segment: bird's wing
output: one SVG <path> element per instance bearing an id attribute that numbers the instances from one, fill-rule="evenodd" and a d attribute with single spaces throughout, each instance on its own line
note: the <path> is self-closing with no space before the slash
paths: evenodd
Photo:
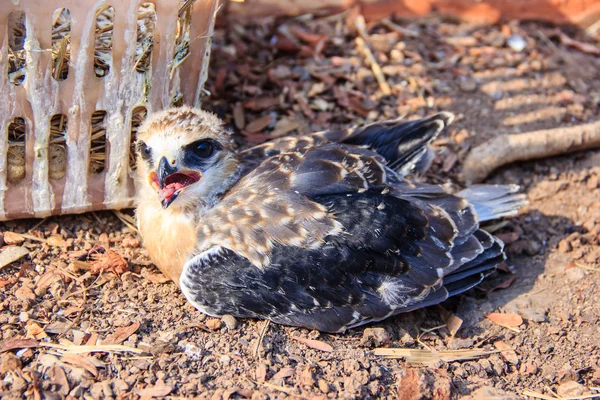
<path id="1" fill-rule="evenodd" d="M 270 263 L 259 268 L 240 253 L 225 246 L 214 246 L 190 259 L 185 265 L 180 284 L 185 295 L 197 308 L 211 315 L 233 314 L 242 317 L 267 318 L 279 323 L 335 332 L 445 300 L 449 295 L 459 293 L 480 282 L 484 272 L 493 268 L 503 259 L 502 248 L 490 235 L 477 231 L 457 249 L 452 245 L 457 235 L 456 226 L 447 213 L 439 209 L 396 196 L 391 192 L 370 189 L 363 193 L 323 195 L 314 196 L 313 200 L 326 208 L 342 227 L 341 231 L 329 234 L 317 246 L 307 247 L 275 243 L 269 253 Z M 459 267 L 455 269 L 455 257 L 460 257 Z M 459 206 L 462 201 L 457 198 L 454 206 Z"/>
<path id="2" fill-rule="evenodd" d="M 471 287 L 482 279 L 482 273 L 493 268 L 503 257 L 501 243 L 479 230 L 475 208 L 467 199 L 447 193 L 439 186 L 414 185 L 407 182 L 388 185 L 388 172 L 381 157 L 369 150 L 345 145 L 330 144 L 303 152 L 285 153 L 268 159 L 238 183 L 223 200 L 202 218 L 196 254 L 185 264 L 180 284 L 187 298 L 200 309 L 212 315 L 232 314 L 244 317 L 269 318 L 280 323 L 304 326 L 326 331 L 338 331 L 397 313 L 440 302 Z M 444 279 L 452 279 L 446 288 Z"/>
<path id="3" fill-rule="evenodd" d="M 436 138 L 439 133 L 453 121 L 454 117 L 451 113 L 443 112 L 422 119 L 411 121 L 399 119 L 377 122 L 364 126 L 341 130 L 325 131 L 297 137 L 283 137 L 262 144 L 243 151 L 239 153 L 242 163 L 246 166 L 246 171 L 250 171 L 259 165 L 266 158 L 287 152 L 298 151 L 305 151 L 311 148 L 335 142 L 366 147 L 376 152 L 386 160 L 389 167 L 403 176 L 416 169 L 426 169 L 426 166 L 419 168 L 419 164 L 427 165 L 428 159 L 429 144 Z"/>
<path id="4" fill-rule="evenodd" d="M 369 187 L 386 184 L 387 172 L 382 158 L 369 150 L 346 145 L 329 144 L 315 148 L 311 148 L 305 152 L 298 151 L 285 153 L 268 158 L 236 184 L 219 203 L 204 216 L 198 230 L 197 250 L 202 251 L 214 246 L 224 246 L 247 258 L 259 268 L 268 264 L 270 253 L 275 244 L 298 246 L 308 248 L 319 246 L 327 235 L 339 233 L 343 227 L 325 205 L 313 200 L 314 196 L 326 194 L 341 194 L 365 192 Z"/>
<path id="5" fill-rule="evenodd" d="M 238 154 L 243 165 L 250 171 L 256 167 L 267 158 L 288 152 L 300 151 L 305 152 L 310 148 L 320 146 L 325 144 L 339 142 L 348 137 L 355 131 L 352 129 L 342 129 L 338 130 L 331 130 L 293 137 L 289 136 L 275 139 L 269 141 L 242 151 Z"/>

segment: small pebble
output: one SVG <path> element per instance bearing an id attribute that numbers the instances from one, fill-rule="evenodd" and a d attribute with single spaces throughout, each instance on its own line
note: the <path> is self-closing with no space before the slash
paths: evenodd
<path id="1" fill-rule="evenodd" d="M 234 330 L 237 328 L 238 322 L 236 318 L 234 316 L 230 315 L 224 315 L 221 320 L 226 326 L 229 330 Z"/>
<path id="2" fill-rule="evenodd" d="M 525 40 L 521 35 L 515 34 L 511 36 L 510 36 L 507 41 L 507 45 L 512 49 L 517 52 L 521 52 L 525 48 L 527 44 Z"/>

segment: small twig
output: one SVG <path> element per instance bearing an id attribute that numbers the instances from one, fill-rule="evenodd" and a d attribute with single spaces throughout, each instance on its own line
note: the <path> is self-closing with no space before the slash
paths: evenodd
<path id="1" fill-rule="evenodd" d="M 366 31 L 365 21 L 363 16 L 360 15 L 356 18 L 355 25 L 358 31 L 359 35 L 355 40 L 359 50 L 365 57 L 372 70 L 382 92 L 386 95 L 391 95 L 391 89 L 385 78 L 381 68 L 372 52 L 368 46 L 366 41 L 368 38 Z"/>
<path id="2" fill-rule="evenodd" d="M 401 26 L 393 22 L 388 18 L 385 18 L 380 21 L 381 24 L 394 31 L 401 34 L 411 37 L 415 38 L 420 36 L 419 32 L 408 29 Z"/>
<path id="3" fill-rule="evenodd" d="M 31 228 L 27 231 L 29 232 L 33 231 L 39 227 L 47 221 L 48 217 L 42 219 Z"/>
<path id="4" fill-rule="evenodd" d="M 575 262 L 575 265 L 579 268 L 595 272 L 600 272 L 600 269 L 587 266 L 578 262 Z"/>
<path id="5" fill-rule="evenodd" d="M 463 167 L 462 178 L 466 183 L 482 182 L 492 171 L 501 166 L 516 161 L 524 161 L 600 147 L 600 121 L 593 123 L 571 127 L 536 131 L 523 134 L 515 134 L 498 136 L 472 149 L 466 159 Z"/>
<path id="6" fill-rule="evenodd" d="M 138 230 L 135 224 L 135 220 L 132 217 L 117 210 L 113 210 L 113 212 L 121 222 L 122 222 L 130 228 L 136 232 L 138 232 Z"/>
<path id="7" fill-rule="evenodd" d="M 266 321 L 261 331 L 255 350 L 254 355 L 255 355 L 255 359 L 260 359 L 260 353 L 259 353 L 262 342 L 265 335 L 270 324 L 270 320 L 266 320 Z"/>
<path id="8" fill-rule="evenodd" d="M 545 400 L 580 400 L 591 399 L 600 397 L 600 394 L 593 394 L 591 393 L 587 395 L 563 397 L 549 396 L 529 390 L 525 390 L 521 393 L 524 395 Z"/>

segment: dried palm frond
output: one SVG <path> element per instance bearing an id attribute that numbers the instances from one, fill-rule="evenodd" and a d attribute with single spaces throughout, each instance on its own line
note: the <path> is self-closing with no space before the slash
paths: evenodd
<path id="1" fill-rule="evenodd" d="M 147 115 L 147 109 L 142 106 L 138 106 L 133 109 L 132 115 L 131 130 L 130 153 L 129 162 L 130 170 L 133 171 L 136 169 L 135 144 L 136 144 L 138 128 L 139 128 Z"/>
<path id="2" fill-rule="evenodd" d="M 22 118 L 16 118 L 9 124 L 8 131 L 8 146 L 7 169 L 7 176 L 8 182 L 14 184 L 19 182 L 24 179 L 25 175 L 25 127 L 25 120 Z"/>
<path id="3" fill-rule="evenodd" d="M 49 178 L 56 180 L 61 179 L 66 175 L 67 157 L 66 141 L 67 121 L 67 117 L 63 114 L 56 114 L 51 118 L 50 125 L 50 136 L 48 152 L 49 168 Z"/>
<path id="4" fill-rule="evenodd" d="M 56 9 L 53 16 L 52 33 L 52 57 L 53 63 L 52 76 L 57 80 L 65 80 L 68 75 L 68 68 L 70 60 L 71 50 L 70 40 L 71 38 L 71 15 L 69 10 L 65 8 Z"/>
<path id="5" fill-rule="evenodd" d="M 105 121 L 106 117 L 106 111 L 98 110 L 93 113 L 91 119 L 91 134 L 90 157 L 90 168 L 93 173 L 99 173 L 105 170 L 104 169 L 106 164 L 106 125 Z"/>

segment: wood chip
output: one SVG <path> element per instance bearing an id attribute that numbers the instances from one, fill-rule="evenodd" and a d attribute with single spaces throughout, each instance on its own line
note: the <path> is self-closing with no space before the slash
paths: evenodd
<path id="1" fill-rule="evenodd" d="M 50 374 L 51 382 L 58 387 L 57 391 L 63 396 L 69 395 L 70 387 L 66 375 L 63 369 L 57 364 L 56 364 L 51 367 Z"/>
<path id="2" fill-rule="evenodd" d="M 4 242 L 8 245 L 18 245 L 22 244 L 25 240 L 25 237 L 18 233 L 7 231 L 3 233 Z"/>
<path id="3" fill-rule="evenodd" d="M 106 345 L 113 344 L 120 344 L 128 338 L 140 328 L 140 322 L 136 322 L 126 327 L 120 327 L 112 334 L 107 336 L 105 340 L 102 341 L 102 344 Z"/>
<path id="4" fill-rule="evenodd" d="M 49 246 L 56 247 L 64 247 L 67 245 L 66 242 L 61 235 L 53 235 L 48 238 L 46 242 Z"/>
<path id="5" fill-rule="evenodd" d="M 516 328 L 521 325 L 523 321 L 522 317 L 517 314 L 507 313 L 491 313 L 485 316 L 487 318 L 498 325 L 505 327 L 512 328 Z"/>
<path id="6" fill-rule="evenodd" d="M 46 338 L 48 336 L 42 327 L 38 324 L 32 321 L 28 321 L 28 322 L 25 328 L 26 330 L 26 338 L 31 338 L 39 340 Z"/>
<path id="7" fill-rule="evenodd" d="M 322 341 L 293 336 L 292 339 L 304 344 L 309 347 L 318 350 L 326 352 L 333 352 L 334 350 L 332 346 Z"/>
<path id="8" fill-rule="evenodd" d="M 5 267 L 20 259 L 29 253 L 28 249 L 24 247 L 8 246 L 3 249 L 0 253 L 0 269 Z"/>
<path id="9" fill-rule="evenodd" d="M 282 379 L 286 378 L 291 377 L 295 374 L 295 368 L 289 367 L 284 367 L 275 374 L 271 379 L 275 380 L 276 379 Z"/>
<path id="10" fill-rule="evenodd" d="M 387 358 L 404 358 L 408 364 L 434 364 L 440 361 L 448 362 L 472 360 L 492 354 L 498 353 L 499 350 L 493 351 L 489 351 L 478 349 L 450 350 L 439 351 L 423 349 L 389 348 L 378 348 L 374 350 L 374 355 L 383 356 Z"/>

